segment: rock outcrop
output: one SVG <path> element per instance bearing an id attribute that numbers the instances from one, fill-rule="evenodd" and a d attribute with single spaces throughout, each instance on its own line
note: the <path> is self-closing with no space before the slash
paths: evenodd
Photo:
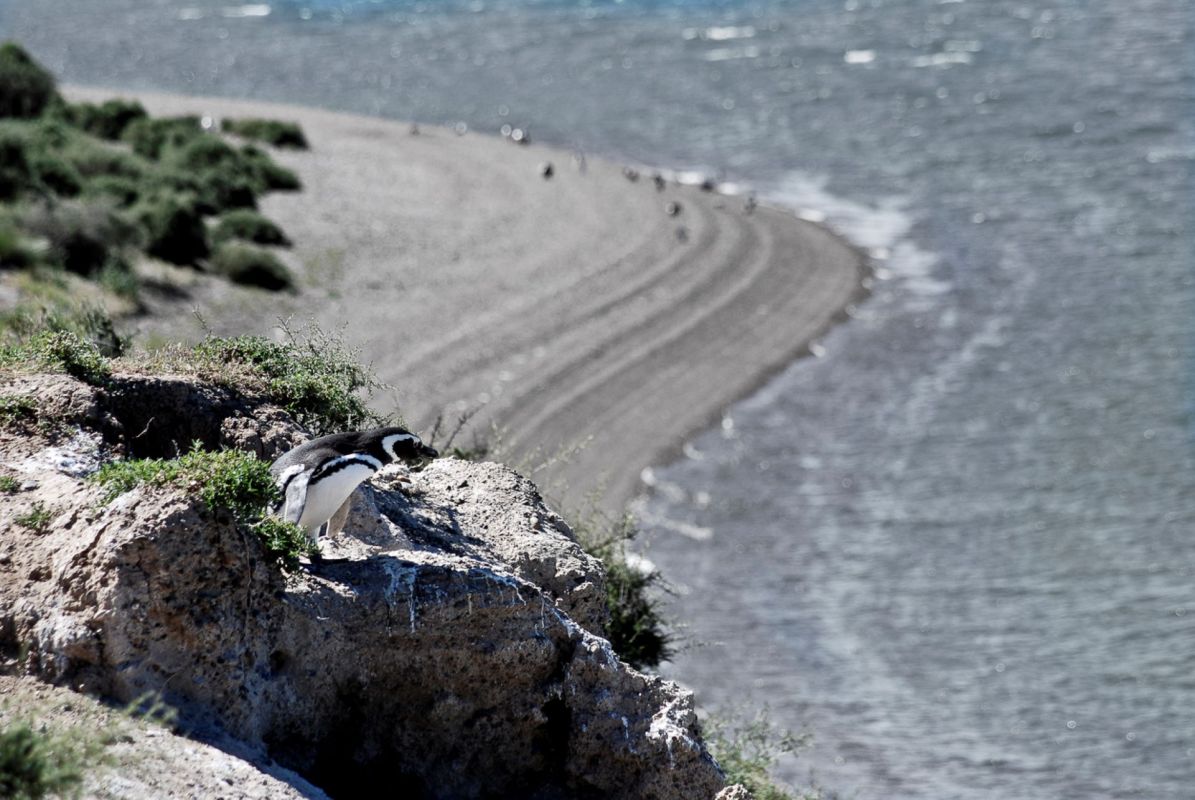
<path id="1" fill-rule="evenodd" d="M 207 510 L 187 487 L 138 487 L 106 505 L 87 474 L 115 452 L 157 455 L 192 439 L 274 455 L 304 436 L 279 410 L 191 380 L 136 377 L 138 403 L 124 378 L 101 390 L 61 375 L 5 378 L 0 395 L 34 397 L 38 420 L 0 433 L 0 463 L 23 487 L 0 503 L 0 645 L 10 664 L 46 680 L 126 703 L 151 691 L 175 708 L 191 731 L 228 734 L 335 796 L 582 798 L 713 798 L 725 783 L 701 741 L 690 695 L 670 682 L 634 670 L 619 660 L 601 634 L 605 620 L 603 567 L 582 550 L 563 521 L 545 506 L 533 485 L 504 466 L 443 459 L 416 473 L 381 475 L 358 492 L 345 534 L 324 546 L 325 563 L 286 574 L 255 537 L 224 512 Z M 21 525 L 33 508 L 49 512 L 42 526 Z"/>

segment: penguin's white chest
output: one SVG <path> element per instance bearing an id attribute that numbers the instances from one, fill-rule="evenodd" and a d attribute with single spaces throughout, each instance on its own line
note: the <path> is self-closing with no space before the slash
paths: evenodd
<path id="1" fill-rule="evenodd" d="M 376 470 L 362 463 L 350 463 L 308 485 L 303 512 L 298 522 L 299 526 L 312 532 L 329 519 L 360 483 L 370 478 Z"/>

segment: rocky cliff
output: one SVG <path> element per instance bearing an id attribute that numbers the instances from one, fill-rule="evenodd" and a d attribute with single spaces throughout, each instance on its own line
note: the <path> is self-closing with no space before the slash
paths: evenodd
<path id="1" fill-rule="evenodd" d="M 10 491 L 0 495 L 0 648 L 7 670 L 123 703 L 153 693 L 179 712 L 180 726 L 193 737 L 234 743 L 255 761 L 292 769 L 331 796 L 710 799 L 723 789 L 723 776 L 703 746 L 689 693 L 669 682 L 622 664 L 605 639 L 604 572 L 528 481 L 501 465 L 443 459 L 414 474 L 384 473 L 358 491 L 344 535 L 324 545 L 325 563 L 286 571 L 230 512 L 204 506 L 194 485 L 141 486 L 104 503 L 104 491 L 88 478 L 104 461 L 124 457 L 171 456 L 195 440 L 208 448 L 237 447 L 269 459 L 306 436 L 282 411 L 257 398 L 191 378 L 116 374 L 93 386 L 65 375 L 0 376 L 0 407 L 8 409 L 0 435 L 0 470 Z"/>

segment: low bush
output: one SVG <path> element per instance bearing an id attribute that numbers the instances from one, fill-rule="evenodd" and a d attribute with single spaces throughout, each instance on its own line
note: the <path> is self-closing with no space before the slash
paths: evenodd
<path id="1" fill-rule="evenodd" d="M 87 180 L 103 176 L 123 177 L 135 182 L 141 180 L 146 176 L 147 170 L 144 161 L 117 147 L 92 138 L 76 135 L 62 146 L 61 156 L 66 160 Z"/>
<path id="2" fill-rule="evenodd" d="M 195 265 L 210 253 L 203 217 L 194 196 L 162 192 L 142 199 L 133 207 L 131 214 L 140 224 L 145 236 L 145 250 L 148 254 L 169 262 L 182 265 Z"/>
<path id="3" fill-rule="evenodd" d="M 29 143 L 26 137 L 17 131 L 7 128 L 0 128 L 0 201 L 12 200 L 39 184 L 29 155 Z"/>
<path id="4" fill-rule="evenodd" d="M 106 488 L 105 503 L 140 485 L 197 487 L 201 501 L 209 511 L 226 510 L 232 513 L 238 524 L 248 527 L 260 536 L 268 551 L 290 566 L 296 565 L 299 555 L 310 555 L 314 552 L 304 532 L 296 525 L 266 516 L 267 509 L 276 504 L 279 498 L 277 487 L 269 471 L 269 464 L 246 452 L 231 450 L 204 452 L 197 441 L 190 452 L 176 459 L 134 459 L 110 462 L 102 466 L 92 479 Z"/>
<path id="5" fill-rule="evenodd" d="M 308 149 L 309 145 L 299 125 L 291 122 L 254 118 L 231 119 L 225 117 L 221 126 L 223 131 L 245 138 L 260 141 L 279 148 Z"/>
<path id="6" fill-rule="evenodd" d="M 141 187 L 137 181 L 121 175 L 100 175 L 88 181 L 83 188 L 84 195 L 91 198 L 111 201 L 115 205 L 121 208 L 127 208 L 133 205 L 141 195 Z"/>
<path id="7" fill-rule="evenodd" d="M 44 330 L 20 342 L 0 346 L 0 367 L 17 368 L 47 369 L 64 372 L 90 384 L 99 385 L 106 383 L 110 375 L 110 368 L 107 359 L 96 345 L 74 332 Z"/>
<path id="8" fill-rule="evenodd" d="M 273 222 L 259 213 L 247 209 L 231 210 L 220 216 L 211 233 L 213 241 L 220 242 L 235 239 L 262 245 L 289 246 L 290 242 L 281 229 Z"/>
<path id="9" fill-rule="evenodd" d="M 32 160 L 31 166 L 37 182 L 48 191 L 61 197 L 71 198 L 76 196 L 82 191 L 83 183 L 82 176 L 72 163 L 53 154 L 43 152 L 35 155 Z"/>
<path id="10" fill-rule="evenodd" d="M 167 151 L 179 148 L 204 134 L 198 116 L 181 116 L 161 118 L 141 118 L 132 121 L 123 132 L 121 138 L 130 145 L 135 153 L 145 158 L 157 160 Z"/>
<path id="11" fill-rule="evenodd" d="M 216 272 L 239 284 L 255 286 L 274 291 L 293 288 L 294 282 L 289 270 L 273 253 L 258 247 L 235 241 L 230 241 L 218 246 L 211 259 L 212 266 Z"/>
<path id="12" fill-rule="evenodd" d="M 795 794 L 772 779 L 770 773 L 782 754 L 794 754 L 807 747 L 812 737 L 807 734 L 796 734 L 774 727 L 765 709 L 747 721 L 740 717 L 714 718 L 707 724 L 706 741 L 712 754 L 725 773 L 728 784 L 740 784 L 747 788 L 754 800 L 828 800 L 822 789 L 817 787 Z"/>
<path id="13" fill-rule="evenodd" d="M 325 333 L 312 326 L 298 333 L 286 327 L 287 343 L 277 343 L 255 335 L 227 338 L 209 337 L 194 348 L 193 357 L 219 380 L 227 373 L 248 370 L 251 378 L 260 381 L 263 393 L 316 435 L 387 425 L 391 420 L 370 411 L 359 394 L 389 388 L 377 381 L 369 368 L 358 363 L 359 353 L 348 348 L 339 336 Z"/>
<path id="14" fill-rule="evenodd" d="M 615 651 L 624 661 L 638 668 L 654 667 L 669 656 L 672 637 L 666 626 L 656 594 L 665 589 L 658 571 L 643 568 L 628 557 L 626 546 L 639 533 L 634 521 L 629 515 L 612 523 L 592 513 L 586 520 L 572 527 L 585 550 L 603 561 L 606 570 L 607 606 L 611 617 L 605 633 Z"/>
<path id="15" fill-rule="evenodd" d="M 0 316 L 0 330 L 4 331 L 7 342 L 7 355 L 0 360 L 0 366 L 21 367 L 21 355 L 34 358 L 34 366 L 40 366 L 38 349 L 25 346 L 33 338 L 46 333 L 66 333 L 77 338 L 104 358 L 114 358 L 123 355 L 127 347 L 127 340 L 117 334 L 110 316 L 100 307 L 84 305 L 67 308 L 33 308 L 21 306 Z M 107 370 L 105 366 L 96 372 Z"/>
<path id="16" fill-rule="evenodd" d="M 29 208 L 21 217 L 23 228 L 48 241 L 48 259 L 69 271 L 86 276 L 97 273 L 124 248 L 135 244 L 139 235 L 136 227 L 105 205 L 72 201 L 42 203 Z"/>
<path id="17" fill-rule="evenodd" d="M 241 149 L 242 155 L 246 158 L 249 169 L 255 183 L 261 192 L 270 191 L 296 191 L 301 189 L 301 182 L 293 171 L 276 163 L 263 151 L 250 145 Z"/>
<path id="18" fill-rule="evenodd" d="M 147 112 L 139 102 L 120 99 L 111 99 L 100 104 L 82 103 L 65 105 L 63 115 L 66 120 L 76 127 L 91 135 L 108 140 L 119 140 L 126 129 L 134 122 L 148 117 Z"/>
<path id="19" fill-rule="evenodd" d="M 11 220 L 0 218 L 0 269 L 22 269 L 30 267 L 38 261 L 41 253 L 21 230 L 13 224 Z"/>
<path id="20" fill-rule="evenodd" d="M 0 732 L 0 797 L 22 800 L 36 800 L 50 795 L 63 796 L 75 792 L 82 781 L 82 761 L 77 753 L 60 739 L 44 731 L 36 730 L 27 723 L 13 723 Z"/>
<path id="21" fill-rule="evenodd" d="M 12 41 L 0 45 L 0 117 L 32 118 L 40 115 L 58 95 L 53 77 L 30 57 L 26 51 Z"/>

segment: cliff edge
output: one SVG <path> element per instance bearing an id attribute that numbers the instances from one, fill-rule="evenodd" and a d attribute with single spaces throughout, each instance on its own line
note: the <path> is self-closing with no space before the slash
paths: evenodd
<path id="1" fill-rule="evenodd" d="M 123 457 L 172 457 L 197 442 L 206 449 L 237 448 L 268 460 L 307 436 L 282 409 L 259 397 L 194 377 L 115 373 L 90 383 L 62 374 L 0 374 L 0 467 L 8 490 L 0 496 L 0 656 L 6 670 L 124 704 L 151 693 L 176 710 L 182 731 L 263 765 L 277 764 L 304 777 L 296 796 L 376 796 L 447 798 L 711 798 L 724 788 L 723 776 L 703 745 L 690 694 L 669 681 L 639 672 L 620 661 L 602 635 L 606 618 L 603 566 L 580 547 L 566 523 L 544 504 L 534 485 L 502 465 L 442 459 L 415 473 L 385 472 L 359 490 L 344 535 L 324 544 L 325 563 L 286 571 L 257 535 L 226 510 L 206 504 L 194 484 L 143 485 L 110 499 L 91 477 L 104 462 Z"/>

